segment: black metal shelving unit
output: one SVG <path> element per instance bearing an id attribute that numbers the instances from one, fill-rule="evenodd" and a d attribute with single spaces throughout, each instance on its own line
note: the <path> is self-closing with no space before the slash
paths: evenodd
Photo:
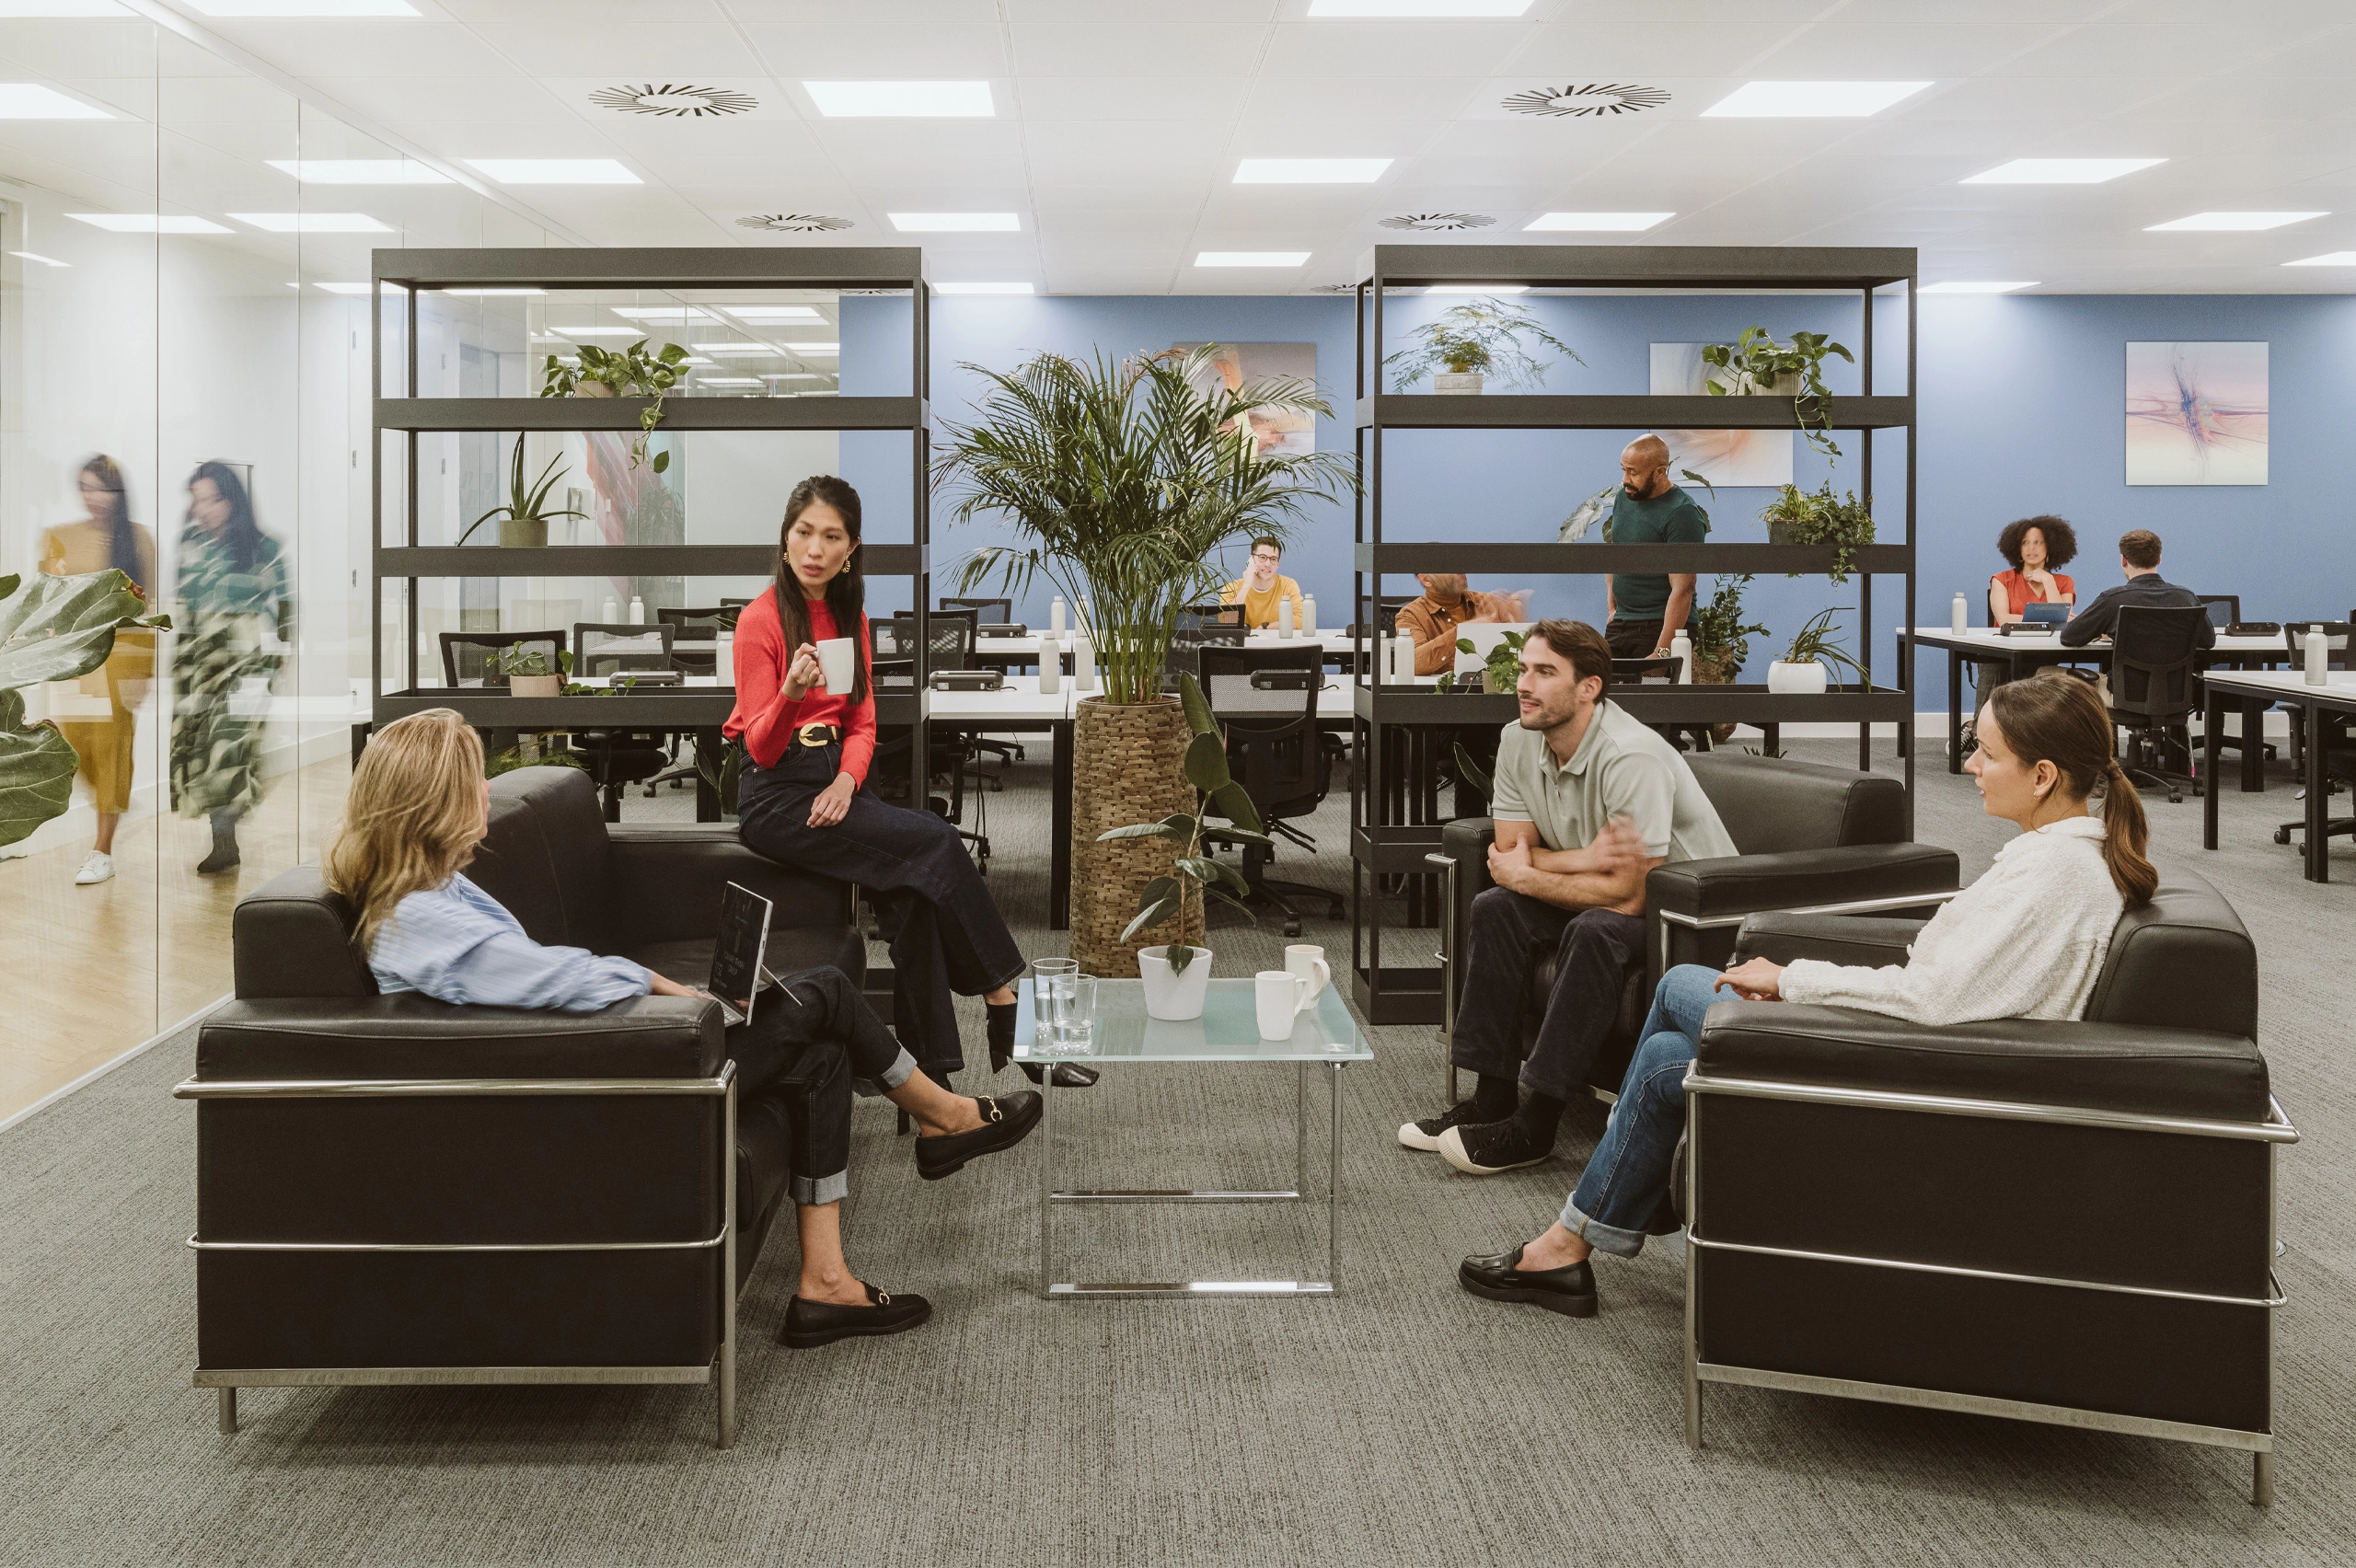
<path id="1" fill-rule="evenodd" d="M 1426 571 L 1546 575 L 1831 571 L 1832 548 L 1749 543 L 1630 546 L 1517 542 L 1386 541 L 1383 527 L 1384 432 L 1401 430 L 1794 428 L 1794 403 L 1785 398 L 1690 396 L 1444 396 L 1381 390 L 1385 293 L 1392 288 L 1499 285 L 1578 290 L 1853 292 L 1862 300 L 1861 394 L 1835 397 L 1831 428 L 1861 432 L 1862 492 L 1874 499 L 1877 525 L 1892 520 L 1874 490 L 1875 432 L 1904 430 L 1903 541 L 1855 550 L 1864 680 L 1817 695 L 1774 694 L 1759 686 L 1621 687 L 1612 698 L 1646 723 L 1858 723 L 1861 768 L 1870 766 L 1871 724 L 1894 721 L 1905 767 L 1911 827 L 1913 778 L 1913 674 L 1901 650 L 1896 686 L 1872 685 L 1873 576 L 1902 576 L 1909 625 L 1915 594 L 1916 387 L 1916 252 L 1907 248 L 1379 245 L 1361 261 L 1357 293 L 1356 454 L 1364 486 L 1355 506 L 1355 618 L 1360 627 L 1354 725 L 1357 752 L 1352 806 L 1353 986 L 1362 1013 L 1371 1023 L 1440 1022 L 1444 1007 L 1439 969 L 1383 963 L 1382 882 L 1431 875 L 1425 857 L 1439 848 L 1441 824 L 1386 820 L 1396 731 L 1511 722 L 1518 710 L 1510 695 L 1438 694 L 1427 687 L 1380 685 L 1365 640 L 1385 578 Z M 1875 392 L 1875 293 L 1905 285 L 1905 389 L 1900 396 Z"/>
<path id="2" fill-rule="evenodd" d="M 433 432 L 638 431 L 644 398 L 420 398 L 419 295 L 434 290 L 759 290 L 908 291 L 913 316 L 910 397 L 670 397 L 661 431 L 907 431 L 912 439 L 911 544 L 862 546 L 868 575 L 909 576 L 921 648 L 930 597 L 930 293 L 920 248 L 377 249 L 372 271 L 372 721 L 379 724 L 427 708 L 450 707 L 479 726 L 526 730 L 582 726 L 713 730 L 724 722 L 735 700 L 728 687 L 536 698 L 420 684 L 418 582 L 425 578 L 589 575 L 774 575 L 774 544 L 640 545 L 515 548 L 420 545 L 419 436 Z M 876 695 L 878 725 L 917 727 L 920 740 L 911 749 L 912 799 L 922 799 L 927 686 L 920 677 L 912 692 Z M 386 432 L 400 433 L 406 468 L 403 543 L 385 543 Z M 385 691 L 385 581 L 407 582 L 399 688 Z M 405 312 L 405 396 L 384 395 L 386 310 Z"/>

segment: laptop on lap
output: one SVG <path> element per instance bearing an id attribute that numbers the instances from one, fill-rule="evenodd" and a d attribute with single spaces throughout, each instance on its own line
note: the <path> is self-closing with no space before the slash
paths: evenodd
<path id="1" fill-rule="evenodd" d="M 757 994 L 768 979 L 764 966 L 766 942 L 773 909 L 772 902 L 733 882 L 723 891 L 708 992 L 720 1003 L 730 1024 L 749 1023 Z"/>

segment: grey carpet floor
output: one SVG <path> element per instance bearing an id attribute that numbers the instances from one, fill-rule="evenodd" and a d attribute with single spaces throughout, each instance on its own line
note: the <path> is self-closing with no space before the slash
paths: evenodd
<path id="1" fill-rule="evenodd" d="M 216 1434 L 212 1396 L 193 1390 L 193 1111 L 167 1091 L 190 1068 L 193 1036 L 179 1035 L 0 1136 L 0 1561 L 9 1564 L 1394 1563 L 2020 1564 L 2339 1563 L 2356 1560 L 2356 1371 L 2348 1278 L 2356 1263 L 2356 1072 L 2348 1066 L 2356 853 L 2342 842 L 2330 887 L 2312 887 L 2267 831 L 2296 810 L 2281 772 L 2264 797 L 2226 796 L 2224 852 L 2198 851 L 2199 803 L 2154 804 L 2159 850 L 2220 882 L 2258 938 L 2266 988 L 2262 1028 L 2280 1097 L 2306 1137 L 2280 1162 L 2286 1307 L 2278 1318 L 2279 1504 L 2249 1507 L 2246 1457 L 2141 1439 L 1748 1389 L 1710 1389 L 1707 1448 L 1692 1454 L 1679 1437 L 1680 1262 L 1673 1244 L 1600 1266 L 1604 1311 L 1583 1322 L 1470 1298 L 1452 1281 L 1455 1260 L 1532 1235 L 1553 1214 L 1601 1124 L 1578 1117 L 1548 1164 L 1477 1182 L 1394 1145 L 1396 1124 L 1436 1109 L 1438 1056 L 1427 1027 L 1375 1031 L 1377 1060 L 1347 1074 L 1340 1297 L 1331 1299 L 1045 1303 L 1034 1297 L 1037 1166 L 1028 1151 L 980 1162 L 949 1183 L 920 1183 L 881 1102 L 860 1107 L 847 1230 L 854 1264 L 872 1279 L 930 1295 L 938 1316 L 918 1333 L 796 1354 L 771 1339 L 793 1285 L 791 1238 L 775 1237 L 745 1297 L 742 1444 L 716 1452 L 708 1389 L 248 1389 L 240 1435 Z M 1138 1069 L 1059 1102 L 1080 1179 L 1175 1184 L 1273 1179 L 1289 1164 L 1293 1086 L 1282 1070 Z M 1216 1211 L 1128 1207 L 1058 1221 L 1058 1243 L 1083 1278 L 1215 1270 L 1286 1278 L 1314 1274 L 1323 1251 L 1321 1211 L 1267 1205 Z M 995 887 L 1030 952 L 1061 951 L 1045 919 L 1045 767 L 1034 756 L 988 803 Z M 1980 815 L 1969 779 L 1923 775 L 1919 836 L 1958 848 L 1975 875 L 2009 831 Z M 1313 824 L 1327 853 L 1288 860 L 1286 874 L 1346 886 L 1341 797 Z M 1264 967 L 1283 937 L 1270 926 L 1217 929 L 1218 974 Z M 1347 954 L 1347 925 L 1315 919 L 1306 938 Z M 1830 761 L 1854 749 L 1802 744 Z"/>

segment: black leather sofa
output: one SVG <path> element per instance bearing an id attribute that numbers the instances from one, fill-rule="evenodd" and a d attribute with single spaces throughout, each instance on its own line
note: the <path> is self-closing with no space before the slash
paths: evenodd
<path id="1" fill-rule="evenodd" d="M 734 1440 L 735 1301 L 786 1199 L 794 1106 L 784 1092 L 739 1097 L 716 1003 L 650 995 L 587 1014 L 448 1005 L 414 994 L 380 995 L 351 942 L 352 912 L 304 866 L 240 900 L 234 917 L 235 997 L 202 1025 L 195 1075 L 175 1092 L 198 1102 L 198 1386 L 218 1389 L 222 1429 L 234 1432 L 238 1386 L 457 1383 L 719 1383 L 721 1447 Z M 831 963 L 860 981 L 866 966 L 845 884 L 775 864 L 741 847 L 731 825 L 608 826 L 587 775 L 541 767 L 493 779 L 489 835 L 467 873 L 513 912 L 535 940 L 622 954 L 683 982 L 706 980 L 722 887 L 733 880 L 775 901 L 768 967 L 780 972 Z"/>
<path id="2" fill-rule="evenodd" d="M 2254 1454 L 2254 1502 L 2271 1501 L 2271 1352 L 2274 1148 L 2298 1136 L 2269 1093 L 2267 1066 L 2255 1042 L 2258 985 L 2253 944 L 2230 905 L 2197 875 L 2167 870 L 2154 904 L 2121 917 L 2084 1022 L 2006 1020 L 1930 1029 L 1852 1009 L 1796 1005 L 1714 1008 L 1689 1073 L 1683 1205 L 1688 1228 L 1686 1439 L 1701 1444 L 1701 1385 L 1716 1381 L 2005 1416 L 2243 1449 Z M 1917 922 L 1761 915 L 1741 928 L 1739 956 L 1902 964 Z"/>
<path id="3" fill-rule="evenodd" d="M 1611 1036 L 1591 1069 L 1590 1087 L 1605 1101 L 1615 1097 L 1656 984 L 1668 968 L 1691 962 L 1722 967 L 1746 917 L 1770 910 L 1928 913 L 1958 888 L 1959 862 L 1952 851 L 1910 841 L 1904 786 L 1895 778 L 1793 760 L 1720 752 L 1690 755 L 1686 759 L 1739 852 L 1737 857 L 1680 862 L 1657 868 L 1646 880 L 1646 962 L 1630 971 Z M 1445 1033 L 1451 1038 L 1472 900 L 1491 886 L 1486 853 L 1496 836 L 1492 818 L 1450 821 L 1442 831 L 1442 850 L 1426 858 L 1447 874 L 1441 962 L 1445 969 Z M 1530 1050 L 1555 972 L 1551 954 L 1534 970 L 1522 1049 Z M 1446 1077 L 1449 1101 L 1456 1098 L 1457 1075 L 1451 1066 Z"/>

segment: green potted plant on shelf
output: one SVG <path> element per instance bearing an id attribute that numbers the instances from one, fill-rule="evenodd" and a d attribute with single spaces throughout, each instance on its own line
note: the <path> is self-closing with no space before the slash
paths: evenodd
<path id="1" fill-rule="evenodd" d="M 553 669 L 549 652 L 543 647 L 528 647 L 520 640 L 493 653 L 491 661 L 496 672 L 503 677 L 513 697 L 554 697 L 562 695 L 573 663 L 570 651 L 556 651 Z"/>
<path id="2" fill-rule="evenodd" d="M 27 723 L 24 689 L 47 683 L 76 679 L 103 665 L 113 650 L 115 633 L 122 629 L 171 630 L 169 616 L 145 614 L 147 604 L 121 571 L 111 569 L 73 576 L 0 575 L 0 846 L 17 843 L 69 808 L 79 759 L 72 744 L 52 722 Z"/>
<path id="3" fill-rule="evenodd" d="M 538 548 L 547 546 L 549 521 L 560 517 L 582 518 L 587 514 L 572 508 L 549 510 L 546 504 L 549 493 L 564 475 L 558 470 L 563 456 L 552 457 L 536 484 L 527 485 L 525 477 L 525 441 L 520 433 L 515 441 L 511 469 L 511 491 L 509 502 L 486 512 L 470 525 L 456 542 L 462 546 L 487 522 L 499 520 L 499 543 L 503 548 Z"/>
<path id="4" fill-rule="evenodd" d="M 1803 492 L 1793 484 L 1784 484 L 1761 515 L 1767 524 L 1770 544 L 1831 545 L 1836 551 L 1831 580 L 1844 584 L 1854 565 L 1855 548 L 1874 543 L 1875 526 L 1868 503 L 1859 502 L 1853 489 L 1837 498 L 1828 478 L 1815 492 Z"/>
<path id="5" fill-rule="evenodd" d="M 991 580 L 1019 594 L 1044 577 L 1068 601 L 1103 671 L 1104 692 L 1079 702 L 1074 731 L 1071 954 L 1093 975 L 1136 974 L 1135 940 L 1150 933 L 1130 918 L 1142 886 L 1172 872 L 1177 846 L 1155 837 L 1101 843 L 1104 829 L 1171 817 L 1196 804 L 1183 765 L 1193 735 L 1182 706 L 1162 691 L 1180 612 L 1214 595 L 1226 580 L 1218 564 L 1224 547 L 1263 534 L 1283 538 L 1313 502 L 1336 499 L 1356 489 L 1355 465 L 1345 453 L 1288 454 L 1263 449 L 1254 424 L 1264 415 L 1331 414 L 1331 403 L 1309 380 L 1274 376 L 1227 388 L 1213 372 L 1218 344 L 1118 360 L 1099 353 L 1091 364 L 1041 353 L 1011 374 L 964 365 L 985 381 L 973 423 L 945 426 L 933 473 L 936 486 L 961 491 L 948 513 L 953 524 L 1001 518 L 1019 541 L 976 549 L 960 571 L 960 593 Z M 1171 940 L 1187 942 L 1201 929 L 1202 907 L 1182 904 L 1168 920 Z"/>
<path id="6" fill-rule="evenodd" d="M 1488 694 L 1513 693 L 1518 687 L 1519 656 L 1527 634 L 1507 630 L 1486 655 L 1481 674 L 1483 692 Z M 1436 689 L 1441 692 L 1450 691 L 1455 677 L 1453 672 L 1442 672 Z M 1468 639 L 1458 639 L 1455 649 L 1461 653 L 1472 653 L 1478 651 L 1476 644 Z"/>
<path id="7" fill-rule="evenodd" d="M 1841 667 L 1863 678 L 1862 667 L 1842 650 L 1830 625 L 1832 617 L 1849 606 L 1833 606 L 1819 613 L 1796 634 L 1783 658 L 1771 663 L 1768 683 L 1770 692 L 1787 694 L 1821 694 L 1830 687 L 1828 666 Z"/>
<path id="8" fill-rule="evenodd" d="M 1788 343 L 1778 343 L 1765 329 L 1754 325 L 1744 329 L 1734 344 L 1709 344 L 1703 349 L 1703 360 L 1718 371 L 1704 381 L 1709 395 L 1793 397 L 1796 421 L 1811 445 L 1831 457 L 1842 455 L 1830 436 L 1832 398 L 1821 375 L 1822 362 L 1831 354 L 1854 363 L 1849 350 L 1821 334 L 1796 330 Z"/>
<path id="9" fill-rule="evenodd" d="M 1223 837 L 1272 847 L 1253 801 L 1228 767 L 1225 742 L 1201 688 L 1192 674 L 1181 674 L 1181 704 L 1191 735 L 1184 755 L 1184 777 L 1199 797 L 1194 813 L 1175 812 L 1160 820 L 1114 828 L 1097 836 L 1100 843 L 1154 839 L 1178 846 L 1170 872 L 1148 881 L 1138 893 L 1137 913 L 1119 939 L 1124 943 L 1211 897 L 1233 906 L 1257 923 L 1247 903 L 1250 886 L 1240 872 L 1202 852 L 1207 818 L 1215 808 L 1229 823 L 1216 831 Z M 1138 951 L 1146 1009 L 1150 1019 L 1183 1021 L 1200 1018 L 1213 956 L 1207 948 L 1192 946 L 1182 938 Z"/>
<path id="10" fill-rule="evenodd" d="M 665 343 L 658 352 L 648 353 L 646 339 L 618 352 L 586 343 L 577 345 L 575 361 L 569 363 L 551 353 L 546 359 L 541 397 L 615 398 L 634 393 L 649 400 L 641 413 L 641 432 L 630 448 L 629 464 L 633 468 L 644 460 L 651 434 L 663 419 L 664 398 L 684 376 L 687 351 L 677 343 Z M 655 454 L 651 467 L 658 474 L 668 468 L 670 452 Z"/>
<path id="11" fill-rule="evenodd" d="M 1690 630 L 1693 652 L 1692 681 L 1698 685 L 1734 684 L 1747 664 L 1750 636 L 1767 634 L 1770 628 L 1762 625 L 1747 623 L 1744 597 L 1752 577 L 1751 573 L 1715 577 L 1712 599 L 1695 607 Z M 1728 721 L 1712 726 L 1713 738 L 1721 744 L 1731 738 L 1736 725 Z"/>
<path id="12" fill-rule="evenodd" d="M 1434 375 L 1434 392 L 1444 394 L 1479 394 L 1484 390 L 1484 374 L 1495 370 L 1507 389 L 1534 388 L 1543 383 L 1547 366 L 1522 348 L 1523 338 L 1550 346 L 1575 363 L 1585 363 L 1569 345 L 1553 334 L 1525 307 L 1491 296 L 1449 307 L 1437 319 L 1409 333 L 1417 342 L 1387 357 L 1384 365 L 1397 369 L 1396 386 L 1402 390 L 1417 383 L 1427 374 Z"/>

